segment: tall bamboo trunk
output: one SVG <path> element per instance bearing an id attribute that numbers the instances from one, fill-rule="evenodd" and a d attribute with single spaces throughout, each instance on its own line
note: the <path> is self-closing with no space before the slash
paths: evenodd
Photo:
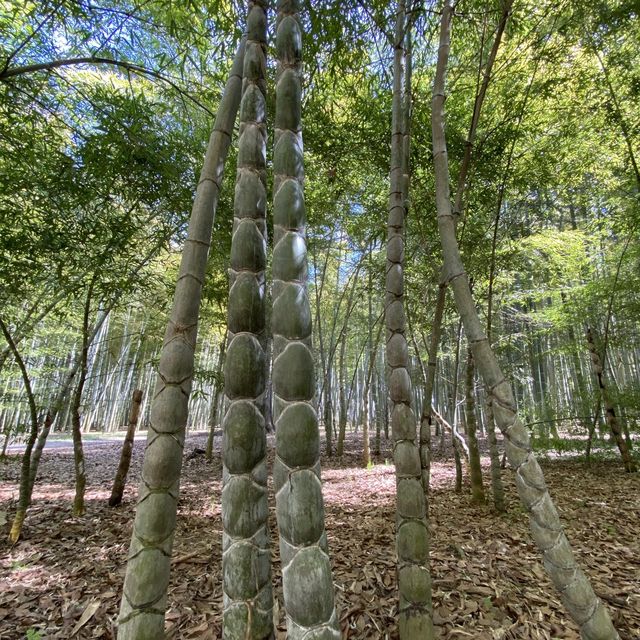
<path id="1" fill-rule="evenodd" d="M 346 387 L 346 362 L 345 357 L 347 335 L 345 331 L 342 336 L 339 358 L 339 423 L 338 436 L 336 448 L 336 454 L 342 457 L 344 449 L 344 443 L 346 435 L 347 418 L 348 414 Z"/>
<path id="2" fill-rule="evenodd" d="M 301 62 L 302 26 L 299 15 L 299 3 L 295 0 L 279 0 L 276 36 L 277 60 L 274 165 L 274 196 L 273 307 L 272 319 L 274 360 L 273 368 L 274 415 L 276 426 L 276 457 L 273 471 L 288 638 L 295 640 L 340 638 L 339 623 L 335 609 L 333 583 L 324 524 L 324 511 L 319 462 L 320 447 L 317 415 L 313 401 L 315 390 L 311 313 L 307 293 L 306 222 L 303 187 L 303 154 L 301 124 Z"/>
<path id="3" fill-rule="evenodd" d="M 370 445 L 370 410 L 371 400 L 370 387 L 374 361 L 372 327 L 373 318 L 372 313 L 372 291 L 371 256 L 372 248 L 370 243 L 368 254 L 369 258 L 367 297 L 368 302 L 367 337 L 367 344 L 368 358 L 363 393 L 363 442 L 362 461 L 363 467 L 367 468 L 371 462 Z"/>
<path id="4" fill-rule="evenodd" d="M 398 558 L 399 612 L 399 633 L 401 639 L 432 638 L 434 633 L 431 610 L 431 581 L 429 567 L 429 541 L 425 495 L 422 485 L 419 447 L 416 442 L 416 420 L 411 405 L 411 383 L 408 367 L 408 352 L 405 334 L 404 285 L 404 223 L 406 212 L 406 190 L 403 184 L 404 123 L 403 112 L 404 43 L 406 19 L 404 1 L 398 2 L 394 40 L 394 64 L 390 188 L 388 215 L 385 314 L 387 334 L 386 357 L 390 371 L 389 384 L 392 412 L 391 420 L 397 492 L 397 517 L 396 546 Z"/>
<path id="5" fill-rule="evenodd" d="M 115 476 L 111 494 L 108 502 L 109 506 L 114 507 L 118 505 L 122 502 L 127 477 L 133 450 L 135 433 L 137 427 L 143 395 L 141 389 L 136 389 L 133 393 L 128 423 L 128 427 L 122 447 L 119 465 Z"/>
<path id="6" fill-rule="evenodd" d="M 625 470 L 627 472 L 631 473 L 637 470 L 635 463 L 630 452 L 630 447 L 624 437 L 616 414 L 614 405 L 611 401 L 606 384 L 603 365 L 595 343 L 592 329 L 587 326 L 586 333 L 586 339 L 591 358 L 594 375 L 596 379 L 605 413 L 607 423 L 618 447 Z"/>
<path id="7" fill-rule="evenodd" d="M 521 501 L 529 513 L 532 534 L 543 556 L 545 566 L 559 592 L 568 611 L 578 625 L 584 640 L 606 640 L 618 638 L 607 611 L 595 594 L 587 578 L 577 564 L 544 481 L 544 477 L 531 448 L 529 434 L 517 415 L 512 391 L 501 370 L 485 335 L 477 313 L 455 235 L 455 226 L 449 193 L 449 175 L 444 121 L 445 81 L 450 45 L 450 28 L 453 11 L 453 0 L 445 0 L 441 19 L 440 42 L 433 92 L 432 117 L 432 134 L 438 220 L 447 276 L 472 349 L 474 360 L 491 396 L 496 422 L 504 435 L 507 455 L 515 471 L 516 482 Z"/>
<path id="8" fill-rule="evenodd" d="M 227 409 L 223 422 L 223 478 L 222 501 L 223 540 L 223 637 L 229 640 L 249 638 L 258 640 L 273 637 L 267 492 L 266 437 L 264 414 L 266 391 L 266 350 L 267 342 L 266 319 L 266 79 L 267 3 L 263 0 L 249 1 L 247 16 L 247 43 L 243 71 L 243 89 L 240 110 L 240 129 L 232 238 L 228 311 L 228 343 L 224 372 Z"/>
<path id="9" fill-rule="evenodd" d="M 156 387 L 151 405 L 147 441 L 136 513 L 123 590 L 118 627 L 118 640 L 158 640 L 164 637 L 164 613 L 166 608 L 172 546 L 176 522 L 176 515 L 188 403 L 192 380 L 199 308 L 211 237 L 211 233 L 223 174 L 223 170 L 240 98 L 244 39 L 239 48 L 220 104 L 197 189 L 176 287 L 171 315 L 167 327 L 160 357 Z"/>

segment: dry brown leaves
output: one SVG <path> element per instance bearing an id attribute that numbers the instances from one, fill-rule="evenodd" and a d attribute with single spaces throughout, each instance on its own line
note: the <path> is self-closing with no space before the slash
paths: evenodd
<path id="1" fill-rule="evenodd" d="M 29 629 L 48 639 L 113 638 L 133 514 L 135 489 L 141 461 L 141 447 L 137 444 L 131 471 L 132 482 L 122 507 L 113 510 L 106 505 L 119 453 L 118 443 L 87 448 L 87 515 L 79 519 L 71 517 L 73 465 L 71 449 L 47 450 L 21 542 L 11 550 L 5 542 L 17 495 L 18 458 L 2 465 L 0 520 L 0 640 L 24 639 Z M 505 472 L 510 511 L 499 517 L 488 507 L 472 507 L 468 495 L 453 493 L 453 467 L 449 459 L 434 462 L 431 504 L 433 604 L 439 639 L 518 640 L 578 639 L 576 628 L 566 617 L 557 596 L 545 574 L 528 532 L 527 518 L 518 505 L 510 471 Z M 370 469 L 360 469 L 358 435 L 349 438 L 343 460 L 322 460 L 328 531 L 343 637 L 355 639 L 396 639 L 396 618 L 394 540 L 394 466 L 381 462 Z M 549 486 L 561 512 L 570 539 L 597 592 L 607 602 L 623 640 L 640 639 L 640 497 L 638 476 L 625 475 L 617 464 L 602 464 L 587 470 L 578 463 L 555 461 L 544 466 Z M 219 458 L 210 466 L 200 456 L 185 463 L 170 591 L 170 606 L 166 616 L 168 638 L 213 640 L 221 637 L 221 527 L 219 503 L 221 468 Z M 274 516 L 272 511 L 273 567 L 279 639 L 286 637 Z M 204 442 L 203 434 L 188 438 L 187 453 Z"/>

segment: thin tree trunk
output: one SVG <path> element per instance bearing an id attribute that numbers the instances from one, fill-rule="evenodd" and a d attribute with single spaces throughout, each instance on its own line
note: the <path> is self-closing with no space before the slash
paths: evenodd
<path id="1" fill-rule="evenodd" d="M 475 412 L 474 389 L 474 364 L 471 350 L 469 349 L 468 353 L 465 376 L 465 389 L 466 401 L 465 424 L 469 453 L 469 460 L 472 500 L 475 504 L 482 504 L 485 500 L 481 464 L 477 438 L 477 428 Z"/>
<path id="2" fill-rule="evenodd" d="M 581 366 L 579 354 L 580 347 L 575 332 L 573 323 L 570 321 L 567 332 L 569 340 L 572 346 L 571 353 L 571 357 L 574 371 L 571 377 L 575 379 L 579 398 L 579 415 L 585 415 L 589 409 L 590 402 L 586 401 L 589 395 L 587 384 Z M 594 430 L 592 429 L 591 425 L 595 426 L 598 422 L 596 421 L 587 425 L 588 433 L 587 451 L 590 448 Z M 567 308 L 567 298 L 564 292 L 561 292 L 561 299 L 565 308 Z M 600 401 L 596 413 L 599 413 L 600 407 Z M 575 225 L 572 230 L 576 230 Z M 587 454 L 587 462 L 589 456 Z"/>
<path id="3" fill-rule="evenodd" d="M 438 290 L 430 340 L 425 386 L 425 394 L 422 411 L 420 430 L 420 451 L 422 475 L 422 482 L 425 492 L 429 491 L 431 457 L 431 434 L 433 422 L 432 414 L 433 394 L 437 364 L 437 352 L 440 344 L 442 324 L 446 299 L 446 285 L 441 281 Z"/>
<path id="4" fill-rule="evenodd" d="M 274 338 L 273 391 L 275 400 L 276 442 L 276 457 L 273 470 L 288 639 L 319 638 L 340 640 L 340 628 L 334 602 L 334 589 L 324 523 L 324 510 L 320 472 L 320 446 L 317 414 L 312 403 L 315 392 L 314 360 L 311 348 L 312 326 L 306 283 L 307 278 L 301 110 L 301 57 L 302 25 L 299 15 L 299 3 L 295 0 L 278 0 L 276 48 L 277 56 L 274 167 L 274 221 L 273 286 L 274 298 L 272 324 Z"/>
<path id="5" fill-rule="evenodd" d="M 323 384 L 324 393 L 323 414 L 323 418 L 325 433 L 325 438 L 326 454 L 329 458 L 333 455 L 333 442 L 334 436 L 333 417 L 332 374 L 333 358 L 330 356 L 327 362 L 327 369 Z M 331 348 L 328 350 L 331 352 Z"/>
<path id="6" fill-rule="evenodd" d="M 321 394 L 324 399 L 324 403 L 326 403 L 326 396 L 325 392 L 327 380 L 328 372 L 326 353 L 324 342 L 324 333 L 322 328 L 321 315 L 321 307 L 320 302 L 324 286 L 330 250 L 333 239 L 333 231 L 332 233 L 324 263 L 320 285 L 318 287 L 317 278 L 318 269 L 315 259 L 315 253 L 313 254 L 314 277 L 316 278 L 315 285 L 316 329 L 318 336 L 318 346 L 320 357 L 323 385 Z M 331 423 L 327 424 L 326 419 L 323 419 L 325 430 L 325 441 L 326 451 L 328 456 L 332 456 L 332 440 Z"/>
<path id="7" fill-rule="evenodd" d="M 29 488 L 29 473 L 31 462 L 31 454 L 37 438 L 39 425 L 35 400 L 31 383 L 26 366 L 6 324 L 0 318 L 0 328 L 16 361 L 21 372 L 28 400 L 31 426 L 25 449 L 23 454 L 19 490 L 18 504 L 9 536 L 10 543 L 15 544 L 21 535 L 22 527 L 31 498 L 31 492 Z"/>
<path id="8" fill-rule="evenodd" d="M 356 289 L 358 282 L 358 278 L 363 262 L 362 256 L 357 264 L 348 281 L 343 288 L 338 303 L 335 308 L 329 339 L 329 344 L 326 373 L 324 378 L 323 387 L 325 400 L 324 407 L 324 418 L 327 443 L 327 455 L 332 456 L 332 448 L 331 444 L 333 428 L 333 416 L 332 385 L 331 376 L 337 345 L 341 343 L 341 355 L 343 364 L 350 318 L 354 307 Z M 341 328 L 337 338 L 335 338 L 335 331 L 340 308 L 348 290 L 347 304 Z M 347 421 L 346 416 L 342 426 L 340 422 L 341 408 L 339 408 L 339 425 L 338 440 L 342 436 L 342 443 L 340 449 L 336 449 L 337 455 L 342 455 Z M 339 390 L 339 398 L 344 398 L 345 390 L 342 386 Z M 340 271 L 338 267 L 337 282 L 338 286 Z M 357 430 L 358 424 L 356 420 L 355 425 Z M 346 403 L 348 406 L 350 399 L 349 393 L 349 399 Z"/>
<path id="9" fill-rule="evenodd" d="M 370 418 L 371 392 L 370 394 L 371 381 L 375 357 L 373 345 L 372 326 L 373 321 L 372 308 L 372 262 L 371 258 L 372 250 L 372 243 L 370 241 L 368 255 L 368 290 L 367 294 L 368 302 L 368 317 L 367 321 L 368 329 L 367 341 L 368 355 L 369 359 L 364 382 L 363 401 L 363 455 L 362 459 L 363 467 L 367 468 L 371 462 L 369 435 L 370 427 Z"/>
<path id="10" fill-rule="evenodd" d="M 421 479 L 426 498 L 427 512 L 429 509 L 429 502 L 427 494 L 429 489 L 431 457 L 431 402 L 429 402 L 427 394 L 428 376 L 427 368 L 425 368 L 423 359 L 421 358 L 417 340 L 410 319 L 410 314 L 407 318 L 412 341 L 425 386 L 425 394 L 422 400 L 422 409 L 420 423 L 420 448 L 421 470 Z M 430 359 L 430 352 L 427 355 L 429 361 Z"/>
<path id="11" fill-rule="evenodd" d="M 456 239 L 454 218 L 449 195 L 449 173 L 444 122 L 445 79 L 450 47 L 450 26 L 453 13 L 452 0 L 445 0 L 442 14 L 439 50 L 433 91 L 432 120 L 433 154 L 435 169 L 438 222 L 448 280 L 453 290 L 457 308 L 463 320 L 476 364 L 492 397 L 495 419 L 505 438 L 507 455 L 516 472 L 516 482 L 521 499 L 530 516 L 532 534 L 544 558 L 545 565 L 569 612 L 578 625 L 584 640 L 606 640 L 618 638 L 607 611 L 595 594 L 587 578 L 577 565 L 545 483 L 543 474 L 530 446 L 529 434 L 517 415 L 512 391 L 501 370 L 483 331 L 474 303 Z"/>
<path id="12" fill-rule="evenodd" d="M 345 330 L 342 336 L 339 358 L 339 412 L 338 439 L 337 437 L 336 453 L 338 457 L 342 457 L 344 450 L 344 442 L 346 434 L 347 416 L 347 396 L 345 387 L 346 383 L 346 367 L 345 356 L 347 335 Z"/>
<path id="13" fill-rule="evenodd" d="M 219 347 L 219 355 L 216 370 L 216 386 L 209 421 L 209 431 L 205 451 L 205 456 L 207 461 L 211 461 L 213 456 L 213 448 L 215 428 L 218 426 L 217 422 L 219 410 L 219 405 L 220 399 L 223 393 L 223 370 L 227 341 L 228 331 L 226 328 Z"/>
<path id="14" fill-rule="evenodd" d="M 365 406 L 367 411 L 363 420 L 363 437 L 363 442 L 366 448 L 363 447 L 363 465 L 367 467 L 370 462 L 369 445 L 370 420 L 371 418 L 369 410 L 373 400 L 371 390 L 376 359 L 384 325 L 380 321 L 380 325 L 371 349 L 369 361 L 365 374 L 364 397 Z M 380 433 L 379 428 L 379 424 L 376 420 L 377 428 L 377 444 L 378 450 L 376 455 L 379 455 L 379 439 Z M 370 314 L 370 323 L 373 324 Z"/>
<path id="15" fill-rule="evenodd" d="M 197 189 L 174 297 L 173 306 L 160 357 L 156 390 L 152 400 L 146 451 L 121 604 L 118 631 L 119 640 L 161 639 L 164 635 L 164 621 L 173 537 L 175 526 L 182 454 L 193 369 L 198 317 L 203 279 L 205 275 L 213 224 L 225 161 L 240 100 L 241 75 L 245 46 L 244 39 L 240 45 L 220 104 Z"/>
<path id="16" fill-rule="evenodd" d="M 506 511 L 506 507 L 504 489 L 501 473 L 501 466 L 494 420 L 492 403 L 489 395 L 486 405 L 487 436 L 489 444 L 491 471 L 491 479 L 493 503 L 496 510 L 501 513 Z"/>
<path id="17" fill-rule="evenodd" d="M 127 431 L 121 452 L 120 462 L 115 476 L 111 494 L 108 504 L 112 507 L 118 506 L 122 501 L 133 450 L 135 434 L 138 422 L 143 395 L 142 390 L 136 389 L 133 393 Z"/>
<path id="18" fill-rule="evenodd" d="M 388 211 L 385 319 L 387 331 L 387 363 L 390 369 L 389 381 L 392 415 L 393 450 L 396 474 L 397 500 L 397 519 L 396 546 L 398 558 L 399 614 L 399 633 L 401 640 L 434 637 L 431 603 L 431 582 L 429 566 L 429 539 L 425 493 L 422 486 L 419 447 L 416 441 L 416 421 L 411 405 L 411 381 L 408 369 L 408 352 L 405 334 L 404 285 L 404 220 L 406 213 L 406 190 L 403 184 L 404 127 L 403 104 L 405 53 L 404 49 L 406 20 L 404 0 L 399 0 L 397 7 L 396 25 L 394 40 L 394 59 L 392 129 L 389 207 Z"/>
<path id="19" fill-rule="evenodd" d="M 381 394 L 379 376 L 377 365 L 374 370 L 375 375 L 374 382 L 375 408 L 375 420 L 376 428 L 374 444 L 374 456 L 381 456 L 381 442 L 382 424 L 383 418 L 382 414 L 384 405 L 380 400 Z"/>
<path id="20" fill-rule="evenodd" d="M 452 444 L 454 451 L 454 462 L 456 475 L 455 476 L 455 484 L 454 491 L 459 494 L 462 493 L 462 480 L 463 476 L 462 461 L 462 456 L 460 452 L 460 445 L 457 436 L 458 434 L 453 427 L 451 431 L 452 439 Z"/>
<path id="21" fill-rule="evenodd" d="M 347 289 L 349 292 L 345 314 L 341 329 L 335 344 L 332 348 L 329 355 L 329 362 L 332 363 L 334 359 L 334 350 L 340 343 L 339 370 L 338 374 L 340 382 L 339 395 L 339 410 L 338 433 L 336 452 L 337 456 L 342 456 L 344 449 L 344 443 L 348 418 L 348 407 L 351 401 L 351 392 L 353 388 L 353 380 L 347 397 L 346 382 L 346 351 L 349 322 L 355 302 L 355 295 L 358 277 L 362 264 L 362 260 L 359 260 L 350 280 L 351 286 L 348 281 L 342 292 L 338 306 L 341 306 L 342 300 Z M 334 326 L 332 327 L 331 340 L 333 341 Z M 357 371 L 357 367 L 354 373 L 354 378 Z M 336 310 L 335 322 L 338 310 Z"/>
<path id="22" fill-rule="evenodd" d="M 94 285 L 97 277 L 97 272 L 93 277 L 87 291 L 83 315 L 79 375 L 71 406 L 72 422 L 72 432 L 74 456 L 75 486 L 75 493 L 73 505 L 73 515 L 78 517 L 83 515 L 85 510 L 84 503 L 84 496 L 86 484 L 86 477 L 84 453 L 82 444 L 81 421 L 80 410 L 85 382 L 87 375 L 89 328 L 89 318 Z"/>
<path id="23" fill-rule="evenodd" d="M 593 438 L 598 425 L 601 409 L 602 403 L 602 399 L 603 398 L 599 397 L 592 421 L 589 428 L 588 437 L 586 446 L 585 457 L 587 466 L 590 466 L 590 461 L 591 453 L 593 442 Z"/>
<path id="24" fill-rule="evenodd" d="M 458 428 L 459 424 L 458 419 L 458 393 L 459 385 L 460 353 L 462 330 L 462 321 L 459 320 L 456 334 L 454 366 L 453 369 L 453 383 L 450 402 L 450 420 L 456 472 L 455 489 L 459 494 L 462 490 L 463 471 L 461 461 L 463 456 L 461 454 L 461 441 L 464 445 L 465 459 L 468 468 L 469 455 L 468 448 L 463 436 L 459 432 Z"/>
<path id="25" fill-rule="evenodd" d="M 362 464 L 364 468 L 367 468 L 371 462 L 369 421 L 370 419 L 370 375 L 371 367 L 369 361 L 368 365 L 363 389 L 362 405 L 363 409 L 362 414 L 362 440 L 363 444 L 362 453 Z"/>
<path id="26" fill-rule="evenodd" d="M 6 452 L 8 447 L 9 439 L 10 441 L 12 431 L 11 430 L 9 421 L 4 422 L 4 427 L 2 431 L 3 435 L 3 442 L 2 451 L 0 454 L 0 460 L 4 460 L 6 457 Z"/>
<path id="27" fill-rule="evenodd" d="M 322 388 L 324 392 L 323 415 L 323 420 L 325 429 L 326 447 L 327 456 L 333 456 L 333 442 L 335 434 L 334 423 L 333 396 L 333 367 L 335 352 L 339 338 L 336 340 L 335 335 L 335 331 L 343 298 L 345 294 L 346 288 L 341 293 L 339 301 L 335 306 L 328 340 L 329 340 L 327 351 L 326 366 Z M 336 291 L 338 290 L 340 281 L 341 249 L 339 245 L 336 273 Z M 348 308 L 342 333 L 346 338 L 346 326 L 349 313 Z"/>

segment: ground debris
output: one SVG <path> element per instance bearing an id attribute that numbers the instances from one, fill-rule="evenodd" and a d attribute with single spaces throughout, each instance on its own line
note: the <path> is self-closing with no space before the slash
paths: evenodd
<path id="1" fill-rule="evenodd" d="M 142 457 L 142 443 L 136 443 L 130 474 L 131 481 L 120 508 L 109 508 L 107 502 L 120 450 L 119 442 L 86 449 L 88 477 L 87 514 L 79 520 L 71 516 L 73 465 L 72 449 L 45 451 L 22 541 L 12 549 L 5 542 L 17 498 L 18 456 L 4 464 L 0 511 L 4 516 L 0 526 L 0 638 L 17 639 L 37 631 L 42 639 L 113 639 Z M 493 640 L 578 640 L 577 628 L 567 618 L 529 535 L 527 517 L 519 506 L 511 472 L 504 471 L 510 510 L 505 516 L 496 515 L 489 506 L 472 506 L 468 493 L 455 494 L 452 460 L 436 459 L 433 464 L 433 491 L 429 503 L 432 537 L 431 557 L 434 620 L 438 638 Z M 347 438 L 343 459 L 322 459 L 327 529 L 343 637 L 354 639 L 397 639 L 396 577 L 394 553 L 395 479 L 389 450 L 368 469 L 360 468 L 360 441 L 357 433 Z M 543 464 L 546 477 L 573 546 L 597 593 L 609 607 L 622 640 L 640 638 L 640 539 L 637 534 L 640 494 L 637 474 L 624 474 L 617 463 L 600 463 L 588 469 L 578 462 L 556 461 Z M 221 485 L 220 441 L 216 437 L 216 453 L 211 464 L 198 454 L 184 465 L 166 625 L 168 639 L 213 639 L 221 637 L 221 526 L 219 500 Z M 270 519 L 278 639 L 286 637 L 273 498 Z M 206 436 L 201 434 L 188 437 L 189 450 L 203 448 Z"/>

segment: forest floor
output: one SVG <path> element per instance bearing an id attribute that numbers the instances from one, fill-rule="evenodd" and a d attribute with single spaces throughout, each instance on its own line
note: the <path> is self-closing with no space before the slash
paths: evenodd
<path id="1" fill-rule="evenodd" d="M 71 448 L 46 450 L 21 542 L 9 549 L 6 540 L 15 505 L 20 458 L 16 454 L 0 465 L 0 640 L 36 639 L 113 638 L 134 510 L 134 500 L 142 459 L 142 443 L 137 443 L 124 504 L 116 510 L 106 506 L 121 444 L 116 442 L 87 448 L 87 514 L 81 518 L 72 518 L 73 461 Z M 433 603 L 439 639 L 578 639 L 577 629 L 567 618 L 529 537 L 527 519 L 517 500 L 512 471 L 504 471 L 509 509 L 506 515 L 498 515 L 488 506 L 472 506 L 466 485 L 462 494 L 454 493 L 454 467 L 448 453 L 436 453 L 433 467 L 431 504 Z M 393 639 L 397 637 L 394 544 L 395 479 L 388 449 L 371 469 L 359 468 L 361 445 L 359 434 L 352 434 L 342 460 L 322 458 L 328 534 L 343 638 Z M 599 462 L 588 468 L 578 461 L 555 459 L 542 465 L 577 556 L 599 595 L 606 601 L 622 640 L 640 639 L 640 477 L 622 473 L 619 463 Z M 221 525 L 219 500 L 221 485 L 220 441 L 216 437 L 217 455 L 211 465 L 201 456 L 185 461 L 167 616 L 168 637 L 180 640 L 221 638 Z M 274 592 L 279 603 L 277 639 L 286 638 L 273 503 L 271 517 Z M 188 437 L 185 454 L 205 445 L 204 434 Z"/>

